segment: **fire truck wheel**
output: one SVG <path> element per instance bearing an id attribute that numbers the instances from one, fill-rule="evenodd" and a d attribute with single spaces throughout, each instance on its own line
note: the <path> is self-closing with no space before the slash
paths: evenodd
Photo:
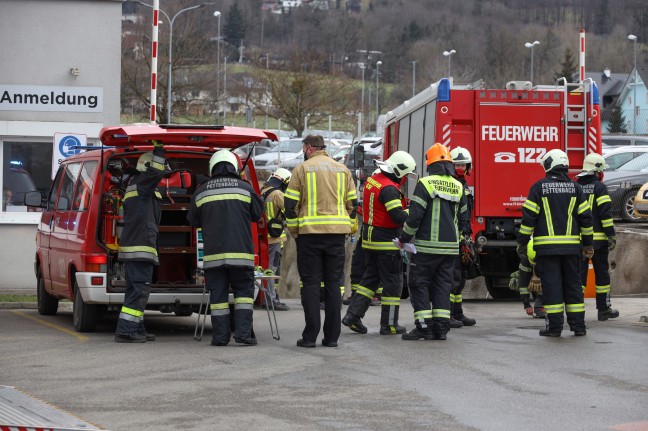
<path id="1" fill-rule="evenodd" d="M 46 292 L 44 285 L 44 281 L 39 273 L 37 277 L 37 300 L 38 310 L 39 314 L 44 315 L 56 315 L 58 308 L 59 299 L 50 295 L 50 294 Z"/>
<path id="2" fill-rule="evenodd" d="M 97 315 L 97 306 L 92 304 L 88 304 L 83 301 L 81 294 L 75 279 L 74 284 L 73 317 L 73 323 L 77 332 L 94 332 L 96 327 Z"/>
<path id="3" fill-rule="evenodd" d="M 519 299 L 519 293 L 508 288 L 509 278 L 488 277 L 484 277 L 487 290 L 491 297 L 495 300 L 500 300 Z"/>
<path id="4" fill-rule="evenodd" d="M 638 217 L 634 216 L 634 200 L 639 189 L 634 189 L 628 191 L 624 196 L 622 201 L 621 212 L 621 216 L 624 221 L 637 222 L 642 221 Z"/>

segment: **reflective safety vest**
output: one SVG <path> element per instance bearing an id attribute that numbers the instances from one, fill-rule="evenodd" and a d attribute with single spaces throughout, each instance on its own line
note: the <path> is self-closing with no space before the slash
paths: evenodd
<path id="1" fill-rule="evenodd" d="M 363 199 L 363 223 L 376 227 L 395 229 L 400 227 L 388 214 L 389 210 L 399 207 L 404 208 L 405 204 L 403 200 L 395 200 L 387 202 L 383 204 L 379 199 L 379 195 L 384 188 L 388 186 L 393 186 L 399 189 L 399 185 L 390 179 L 382 173 L 380 173 L 368 178 L 364 186 Z"/>

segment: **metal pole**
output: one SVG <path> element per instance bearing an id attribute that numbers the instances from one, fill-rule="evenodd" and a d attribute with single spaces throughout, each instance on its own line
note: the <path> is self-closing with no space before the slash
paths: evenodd
<path id="1" fill-rule="evenodd" d="M 152 40 L 151 76 L 150 111 L 150 124 L 156 124 L 156 109 L 157 87 L 157 62 L 158 40 L 158 22 L 159 0 L 154 0 L 153 5 Z"/>
<path id="2" fill-rule="evenodd" d="M 363 131 L 362 125 L 364 120 L 364 107 L 365 87 L 365 64 L 361 62 L 362 78 L 361 108 L 361 112 L 360 125 Z"/>
<path id="3" fill-rule="evenodd" d="M 534 63 L 534 45 L 532 45 L 531 50 L 531 68 L 530 79 L 531 83 L 533 83 Z"/>
<path id="4" fill-rule="evenodd" d="M 223 124 L 225 124 L 227 120 L 226 116 L 227 112 L 228 105 L 227 104 L 227 62 L 228 56 L 224 57 L 224 94 L 225 100 L 224 113 Z"/>
<path id="5" fill-rule="evenodd" d="M 215 11 L 213 16 L 216 16 L 218 20 L 217 33 L 217 72 L 216 93 L 216 123 L 217 125 L 220 115 L 220 18 L 221 14 L 220 11 Z"/>
<path id="6" fill-rule="evenodd" d="M 416 60 L 415 60 L 413 61 L 412 62 L 413 67 L 412 74 L 412 97 L 416 96 L 415 95 L 416 81 Z"/>
<path id="7" fill-rule="evenodd" d="M 380 112 L 379 107 L 379 77 L 380 73 L 379 70 L 379 66 L 383 63 L 379 60 L 376 64 L 376 133 L 377 131 L 377 125 L 379 113 Z"/>

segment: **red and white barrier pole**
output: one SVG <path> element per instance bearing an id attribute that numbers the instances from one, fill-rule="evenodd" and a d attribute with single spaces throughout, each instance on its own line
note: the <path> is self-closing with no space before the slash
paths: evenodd
<path id="1" fill-rule="evenodd" d="M 585 79 L 585 30 L 581 28 L 580 33 L 580 41 L 579 70 L 579 81 L 582 85 Z"/>
<path id="2" fill-rule="evenodd" d="M 159 7 L 159 0 L 153 0 L 153 9 L 152 32 L 152 48 L 151 71 L 151 85 L 150 108 L 150 120 L 151 124 L 156 124 L 156 109 L 157 75 L 158 38 Z"/>

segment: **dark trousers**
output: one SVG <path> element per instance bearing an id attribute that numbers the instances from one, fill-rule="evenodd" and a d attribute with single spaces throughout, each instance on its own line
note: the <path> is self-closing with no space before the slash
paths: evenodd
<path id="1" fill-rule="evenodd" d="M 610 299 L 610 279 L 608 258 L 609 256 L 609 250 L 607 244 L 595 249 L 595 253 L 591 260 L 594 269 L 596 293 L 596 306 L 599 310 L 608 308 L 611 306 Z M 582 288 L 585 289 L 588 273 L 588 261 L 580 259 L 580 276 Z"/>
<path id="2" fill-rule="evenodd" d="M 537 255 L 536 260 L 536 274 L 541 278 L 543 291 L 542 299 L 547 316 L 547 329 L 553 332 L 561 332 L 563 328 L 565 311 L 570 329 L 575 330 L 585 329 L 584 313 L 585 309 L 583 291 L 579 275 L 579 255 Z"/>
<path id="3" fill-rule="evenodd" d="M 402 257 L 398 251 L 390 252 L 377 252 L 365 249 L 365 269 L 364 274 L 351 301 L 347 312 L 359 318 L 364 317 L 372 299 L 381 284 L 383 286 L 381 318 L 381 326 L 394 326 L 398 324 L 399 305 L 402 288 L 403 266 Z"/>
<path id="4" fill-rule="evenodd" d="M 212 328 L 212 341 L 219 343 L 228 343 L 231 337 L 230 326 L 230 315 L 229 298 L 230 286 L 234 296 L 234 314 L 235 338 L 250 339 L 252 337 L 254 282 L 254 270 L 250 267 L 225 267 L 205 270 L 206 289 L 210 291 L 210 304 Z"/>
<path id="5" fill-rule="evenodd" d="M 321 325 L 320 306 L 320 284 L 324 282 L 325 316 L 323 330 L 325 339 L 329 342 L 337 342 L 341 331 L 341 306 L 340 283 L 342 276 L 345 257 L 345 234 L 300 234 L 296 240 L 298 271 L 302 282 L 301 301 L 305 316 L 305 327 L 302 333 L 302 338 L 309 342 L 315 342 L 319 333 Z"/>
<path id="6" fill-rule="evenodd" d="M 456 317 L 460 320 L 463 315 L 462 301 L 462 292 L 465 286 L 467 277 L 467 271 L 462 262 L 460 256 L 457 256 L 455 260 L 455 265 L 453 275 L 453 286 L 450 293 L 451 311 L 452 317 Z"/>
<path id="7" fill-rule="evenodd" d="M 352 288 L 352 293 L 355 293 L 357 287 L 360 283 L 364 274 L 366 261 L 365 255 L 365 251 L 362 246 L 362 233 L 361 230 L 358 234 L 357 242 L 353 252 L 352 258 L 350 279 Z"/>
<path id="8" fill-rule="evenodd" d="M 146 331 L 144 324 L 143 314 L 150 294 L 150 284 L 152 280 L 155 265 L 151 262 L 129 261 L 124 262 L 126 285 L 124 301 L 123 306 L 118 319 L 116 333 L 122 335 L 145 335 Z"/>
<path id="9" fill-rule="evenodd" d="M 450 291 L 453 285 L 453 275 L 456 255 L 439 255 L 419 253 L 412 255 L 409 279 L 410 300 L 414 309 L 414 317 L 417 328 L 426 329 L 431 326 L 434 333 L 440 335 L 445 335 L 449 330 L 450 306 Z"/>

